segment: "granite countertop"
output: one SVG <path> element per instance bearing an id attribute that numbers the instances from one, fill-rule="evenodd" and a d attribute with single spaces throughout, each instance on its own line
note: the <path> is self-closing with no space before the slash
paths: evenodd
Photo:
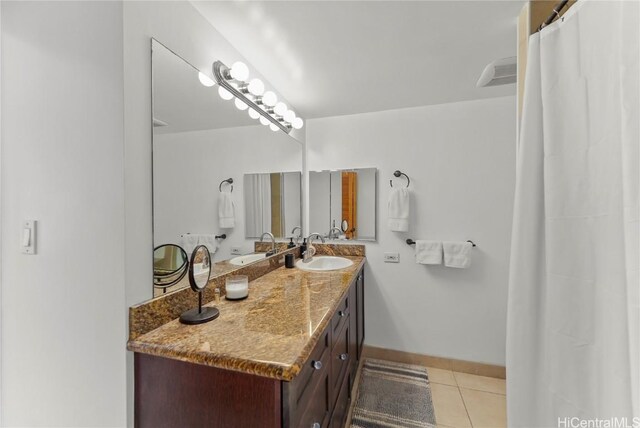
<path id="1" fill-rule="evenodd" d="M 223 298 L 219 304 L 212 302 L 204 306 L 216 306 L 220 311 L 220 316 L 211 322 L 198 325 L 183 325 L 176 319 L 128 342 L 128 349 L 137 352 L 289 381 L 298 374 L 303 364 L 308 358 L 320 335 L 328 324 L 332 315 L 365 261 L 365 257 L 351 256 L 352 266 L 337 271 L 313 272 L 281 267 L 249 283 L 249 297 L 241 301 L 228 301 Z"/>

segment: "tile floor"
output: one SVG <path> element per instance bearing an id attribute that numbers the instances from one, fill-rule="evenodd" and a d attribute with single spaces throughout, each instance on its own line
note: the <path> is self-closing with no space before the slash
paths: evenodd
<path id="1" fill-rule="evenodd" d="M 506 391 L 505 380 L 451 371 L 442 369 L 427 367 L 437 425 L 440 428 L 501 428 L 506 427 Z M 354 401 L 351 407 L 345 428 L 350 427 L 350 422 Z M 360 367 L 356 376 L 355 386 L 359 384 Z"/>
<path id="2" fill-rule="evenodd" d="M 504 379 L 499 379 L 427 367 L 427 371 L 429 376 L 436 419 L 438 427 L 463 428 L 467 427 L 480 428 L 495 428 L 506 427 L 506 391 Z"/>

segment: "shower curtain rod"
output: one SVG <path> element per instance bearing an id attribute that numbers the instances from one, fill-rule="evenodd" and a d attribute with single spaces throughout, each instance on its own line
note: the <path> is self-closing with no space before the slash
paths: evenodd
<path id="1" fill-rule="evenodd" d="M 538 31 L 539 31 L 545 27 L 553 22 L 556 18 L 560 17 L 560 13 L 564 8 L 567 4 L 569 0 L 562 0 L 556 5 L 547 19 L 539 26 Z"/>

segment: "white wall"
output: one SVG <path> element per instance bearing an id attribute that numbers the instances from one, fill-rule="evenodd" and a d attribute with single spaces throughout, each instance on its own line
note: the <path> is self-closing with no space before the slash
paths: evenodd
<path id="1" fill-rule="evenodd" d="M 245 253 L 253 252 L 253 239 L 245 240 L 244 174 L 253 173 L 302 171 L 302 144 L 280 132 L 273 132 L 263 125 L 251 126 L 154 135 L 154 237 L 156 246 L 166 243 L 180 243 L 177 239 L 182 233 L 226 233 L 227 239 L 219 242 L 219 248 L 213 259 L 217 261 L 229 259 L 231 247 L 241 247 Z M 230 177 L 234 179 L 232 195 L 235 203 L 236 224 L 233 229 L 219 229 L 218 224 L 217 199 L 219 182 Z M 301 214 L 298 207 L 297 218 Z M 229 108 L 234 108 L 230 103 Z"/>
<path id="2" fill-rule="evenodd" d="M 508 264 L 515 169 L 515 97 L 482 100 L 309 120 L 307 124 L 307 170 L 370 167 L 379 167 L 378 238 L 377 243 L 367 243 L 366 300 L 366 343 L 370 345 L 449 358 L 504 365 Z M 404 242 L 406 238 L 448 240 L 473 239 L 479 246 L 473 250 L 473 265 L 466 270 L 416 264 L 413 259 L 413 249 Z M 397 168 L 411 177 L 412 217 L 409 233 L 389 232 L 386 226 L 388 182 Z M 383 252 L 400 252 L 400 264 L 384 264 Z"/>
<path id="3" fill-rule="evenodd" d="M 124 286 L 123 90 L 122 69 L 122 4 L 118 2 L 2 2 L 2 70 L 1 74 L 2 134 L 1 194 L 2 220 L 2 318 L 1 322 L 2 356 L 2 426 L 123 426 L 126 421 L 125 372 L 126 316 Z M 38 220 L 37 255 L 28 256 L 21 253 L 19 239 L 22 222 L 25 218 Z"/>

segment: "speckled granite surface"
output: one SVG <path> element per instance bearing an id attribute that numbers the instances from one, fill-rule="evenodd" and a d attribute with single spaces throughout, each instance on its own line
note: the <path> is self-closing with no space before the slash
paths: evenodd
<path id="1" fill-rule="evenodd" d="M 313 243 L 313 245 L 316 249 L 318 255 L 349 256 L 358 256 L 365 257 L 365 246 L 361 244 L 337 244 L 329 243 L 332 241 L 328 241 L 324 244 L 317 242 Z M 341 242 L 350 242 L 348 241 L 338 241 Z"/>
<path id="2" fill-rule="evenodd" d="M 182 325 L 175 319 L 140 336 L 133 336 L 128 345 L 128 350 L 284 380 L 292 380 L 308 358 L 320 335 L 329 322 L 340 300 L 364 263 L 366 258 L 348 256 L 355 264 L 342 270 L 325 272 L 311 272 L 280 267 L 250 282 L 249 296 L 246 300 L 233 302 L 224 299 L 216 305 L 220 310 L 220 317 L 212 322 L 193 326 Z"/>
<path id="3" fill-rule="evenodd" d="M 197 294 L 189 287 L 171 292 L 133 306 L 129 310 L 129 338 L 133 339 L 177 318 L 184 312 L 197 306 Z M 211 278 L 203 293 L 203 302 L 207 303 L 213 301 L 215 294 L 215 288 L 220 288 L 223 295 L 225 294 L 225 279 L 231 275 L 247 275 L 251 281 L 267 273 L 284 266 L 284 254 L 293 253 L 296 257 L 300 257 L 300 248 L 296 247 L 265 259 L 245 266 L 236 266 L 235 270 Z"/>

